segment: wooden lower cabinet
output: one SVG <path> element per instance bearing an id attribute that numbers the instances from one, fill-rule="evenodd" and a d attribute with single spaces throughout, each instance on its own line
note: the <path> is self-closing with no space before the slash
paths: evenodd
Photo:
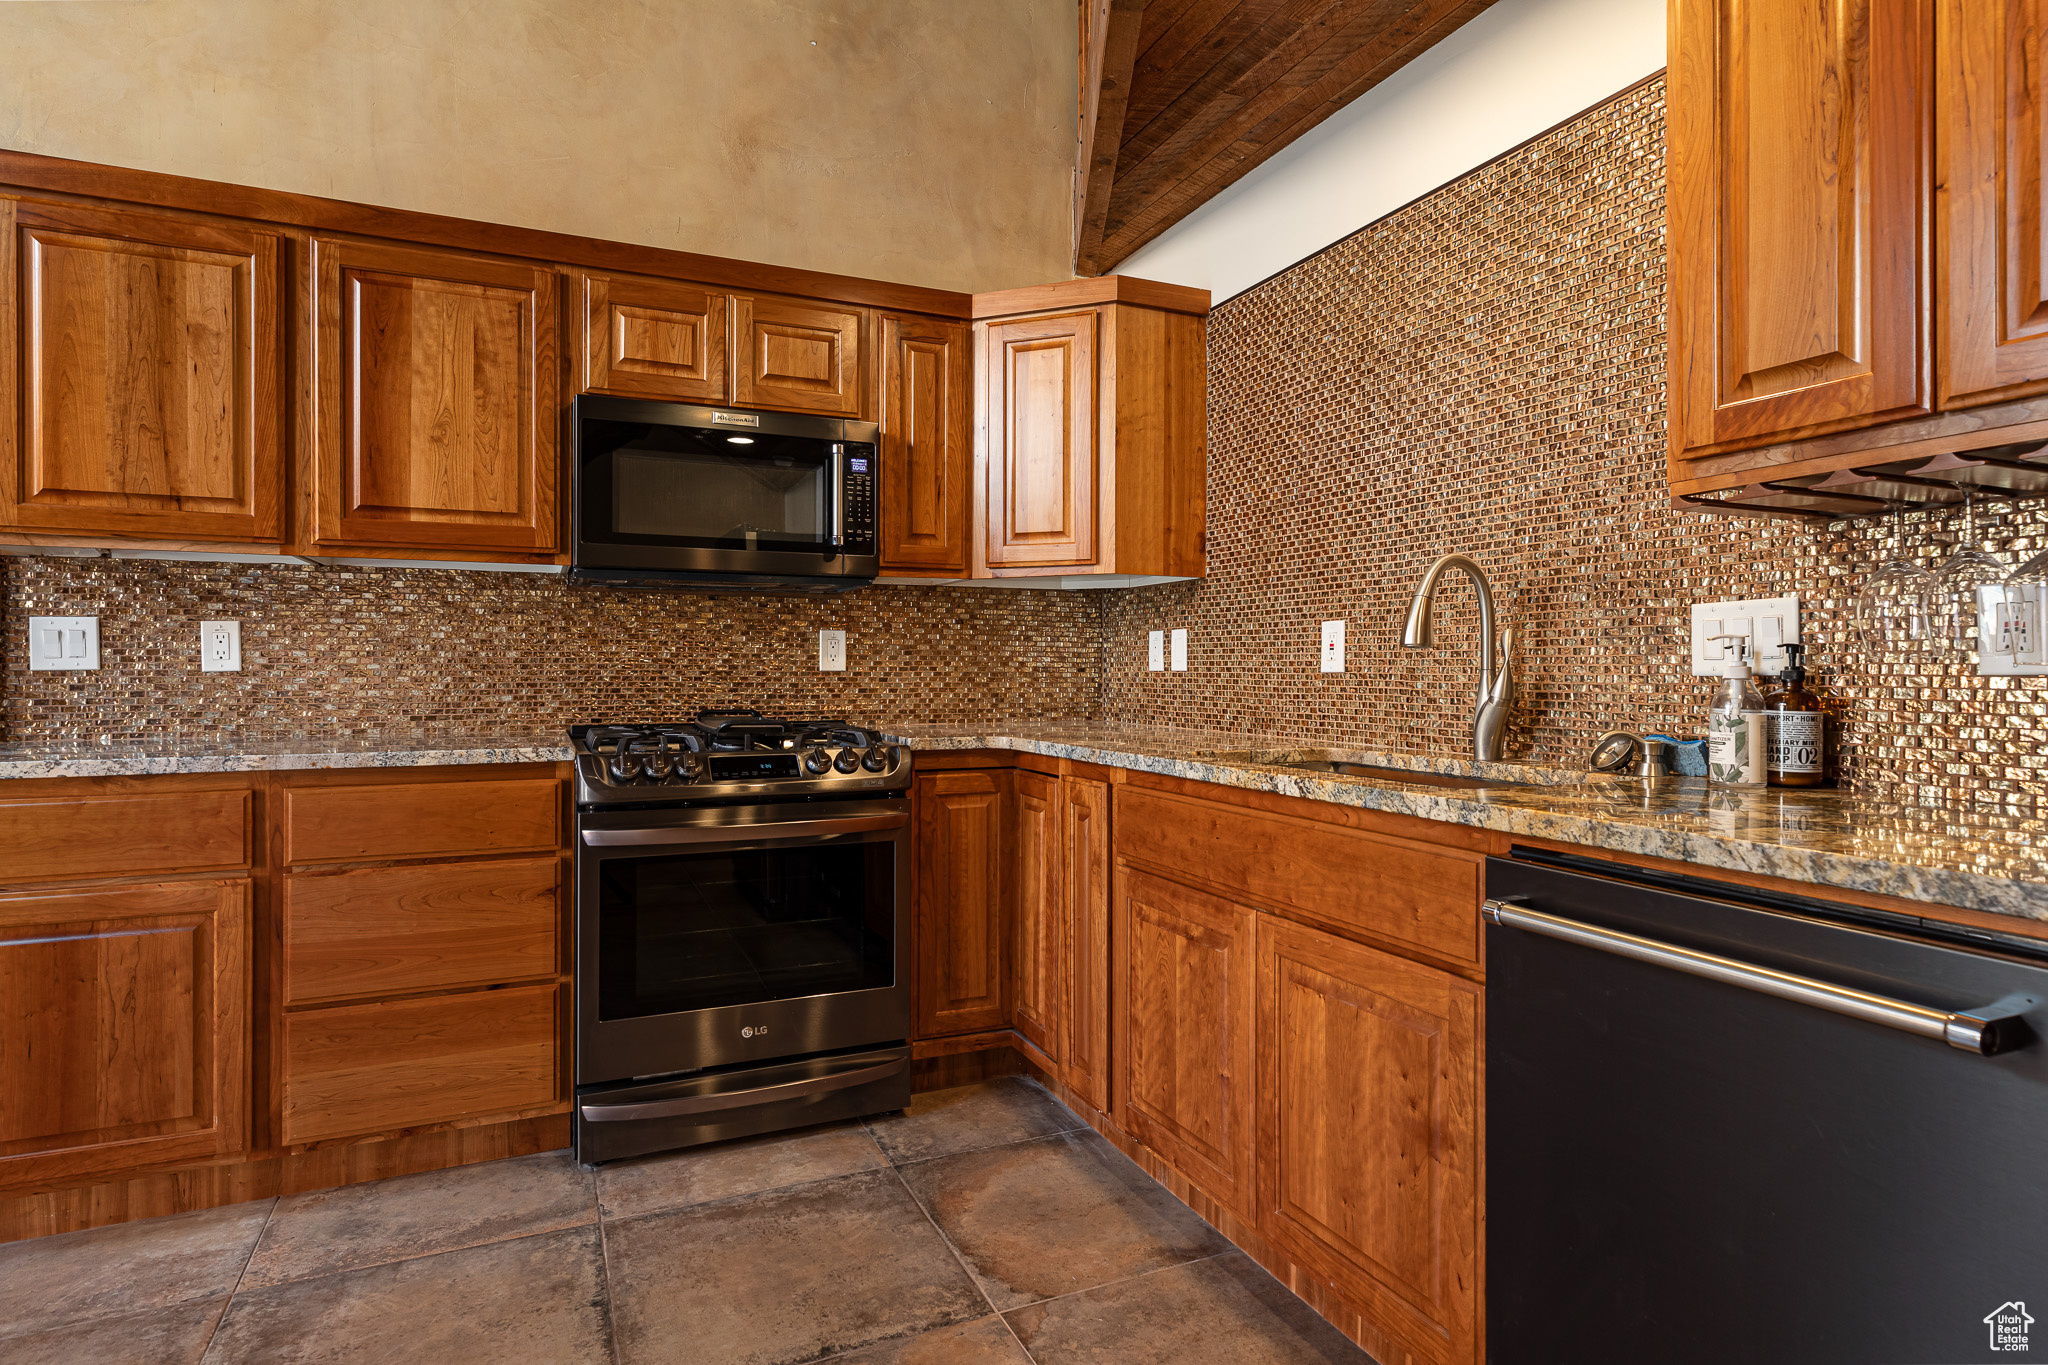
<path id="1" fill-rule="evenodd" d="M 927 1038 L 1005 1028 L 1010 1023 L 1005 878 L 1006 795 L 1011 774 L 1000 771 L 961 771 L 924 774 L 915 779 L 914 796 L 918 851 L 914 1028 L 918 1037 Z"/>
<path id="2" fill-rule="evenodd" d="M 1392 1342 L 1421 1359 L 1448 1363 L 1478 1360 L 1481 987 L 1445 972 L 1265 914 L 1257 925 L 1258 1145 L 1258 1228 L 1265 1238 L 1330 1284 Z"/>
<path id="3" fill-rule="evenodd" d="M 558 1100 L 562 1078 L 558 1062 L 562 987 L 550 984 L 311 1010 L 286 1015 L 284 1033 L 283 1141 L 290 1144 L 397 1130 L 491 1114 L 542 1108 Z"/>
<path id="4" fill-rule="evenodd" d="M 1100 1112 L 1110 1110 L 1110 940 L 1111 936 L 1110 861 L 1110 788 L 1106 782 L 1070 776 L 1061 780 L 1059 798 L 1060 859 L 1063 882 L 1064 977 L 1061 1001 L 1062 1070 L 1067 1084 L 1088 1104 Z"/>
<path id="5" fill-rule="evenodd" d="M 57 890 L 0 897 L 0 1183 L 72 1179 L 155 1163 L 214 1157 L 240 1150 L 247 1144 L 250 885 L 244 878 Z"/>
<path id="6" fill-rule="evenodd" d="M 1120 1116 L 1133 1135 L 1157 1152 L 1209 1195 L 1250 1221 L 1253 1207 L 1254 968 L 1256 911 L 1150 874 L 1120 868 L 1117 888 L 1113 955 L 1118 981 L 1117 1043 L 1122 1074 Z"/>
<path id="7" fill-rule="evenodd" d="M 1061 1029 L 1065 937 L 1063 847 L 1059 824 L 1060 778 L 1022 770 L 1015 774 L 1010 883 L 1015 893 L 1014 935 L 1014 1028 L 1056 1066 L 1064 1060 Z"/>

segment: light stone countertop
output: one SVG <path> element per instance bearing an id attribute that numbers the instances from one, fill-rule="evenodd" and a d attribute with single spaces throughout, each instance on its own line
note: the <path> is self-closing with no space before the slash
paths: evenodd
<path id="1" fill-rule="evenodd" d="M 1527 783 L 1515 788 L 1454 789 L 1301 771 L 1282 762 L 1307 751 L 1227 733 L 1101 727 L 1077 722 L 1019 721 L 960 726 L 881 725 L 891 739 L 922 750 L 1010 750 L 1402 814 L 1501 832 L 1815 884 L 1817 895 L 1835 887 L 2048 921 L 2048 816 L 2005 808 L 1904 804 L 1834 791 L 1730 791 L 1687 779 L 1648 784 L 1557 769 L 1341 750 L 1356 761 Z M 351 768 L 388 768 L 565 761 L 572 757 L 563 730 L 472 736 L 413 734 L 294 739 L 172 738 L 147 744 L 0 744 L 0 779 Z"/>
<path id="2" fill-rule="evenodd" d="M 1437 820 L 1518 835 L 1814 884 L 1817 897 L 1834 887 L 2048 921 L 2048 816 L 2005 808 L 1909 805 L 1830 790 L 1729 791 L 1692 778 L 1651 783 L 1562 770 L 1350 750 L 1287 748 L 1235 734 L 1093 727 L 1077 723 L 1015 722 L 964 727 L 903 726 L 888 733 L 917 749 L 1005 749 Z M 1289 769 L 1276 761 L 1308 753 L 1337 753 L 1360 762 L 1529 783 L 1517 788 L 1450 789 Z"/>

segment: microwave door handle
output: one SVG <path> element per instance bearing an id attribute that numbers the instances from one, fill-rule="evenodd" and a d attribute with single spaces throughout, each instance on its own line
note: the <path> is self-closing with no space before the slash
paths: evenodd
<path id="1" fill-rule="evenodd" d="M 835 555 L 842 552 L 845 544 L 846 468 L 848 458 L 846 444 L 836 442 L 831 445 L 833 474 L 832 478 L 829 547 Z"/>

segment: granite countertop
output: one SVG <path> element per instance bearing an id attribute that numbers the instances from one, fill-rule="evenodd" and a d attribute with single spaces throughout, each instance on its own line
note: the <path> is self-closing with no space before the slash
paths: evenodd
<path id="1" fill-rule="evenodd" d="M 1305 749 L 1231 733 L 1093 726 L 1075 722 L 1022 721 L 959 726 L 883 725 L 890 739 L 923 750 L 1006 749 L 1413 816 L 1571 844 L 2048 921 L 2048 816 L 2004 809 L 1898 803 L 1834 791 L 1731 791 L 1686 778 L 1651 783 L 1515 764 L 1317 749 L 1367 763 L 1519 782 L 1523 787 L 1461 789 L 1307 772 L 1282 765 Z M 563 730 L 461 736 L 415 733 L 333 738 L 247 739 L 218 735 L 135 744 L 0 744 L 0 779 L 568 761 L 571 756 Z"/>
<path id="2" fill-rule="evenodd" d="M 1082 724 L 1022 722 L 968 727 L 904 726 L 890 736 L 919 749 L 1006 749 L 1408 815 L 1518 835 L 1841 888 L 2048 921 L 2048 816 L 2002 809 L 1897 803 L 1831 790 L 1730 791 L 1692 778 L 1651 783 L 1564 770 L 1320 748 L 1361 762 L 1529 783 L 1517 788 L 1454 789 L 1306 772 L 1277 764 L 1305 750 L 1237 734 L 1092 727 Z"/>

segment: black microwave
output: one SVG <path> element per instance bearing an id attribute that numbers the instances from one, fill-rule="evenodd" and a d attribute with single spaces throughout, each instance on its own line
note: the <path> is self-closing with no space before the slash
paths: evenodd
<path id="1" fill-rule="evenodd" d="M 878 429 L 876 424 L 808 415 L 736 410 L 597 395 L 578 395 L 573 405 L 572 559 L 569 576 L 580 581 L 650 587 L 811 592 L 841 591 L 870 583 L 878 569 L 876 502 Z"/>

